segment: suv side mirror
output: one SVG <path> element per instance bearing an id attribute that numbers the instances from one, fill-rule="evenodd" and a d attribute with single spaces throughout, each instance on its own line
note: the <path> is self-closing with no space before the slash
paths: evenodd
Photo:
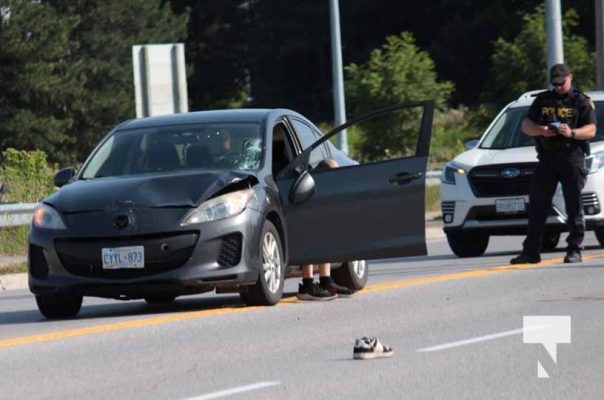
<path id="1" fill-rule="evenodd" d="M 475 148 L 478 144 L 479 143 L 479 139 L 468 139 L 464 144 L 465 149 L 468 150 Z"/>

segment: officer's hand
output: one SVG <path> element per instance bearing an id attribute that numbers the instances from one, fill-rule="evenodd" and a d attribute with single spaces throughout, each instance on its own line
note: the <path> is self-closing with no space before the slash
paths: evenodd
<path id="1" fill-rule="evenodd" d="M 556 136 L 556 133 L 552 131 L 546 126 L 540 126 L 540 136 L 542 136 L 548 138 L 555 136 Z"/>
<path id="2" fill-rule="evenodd" d="M 568 138 L 572 137 L 572 131 L 569 125 L 565 123 L 561 123 L 559 129 L 559 133 L 563 136 Z"/>

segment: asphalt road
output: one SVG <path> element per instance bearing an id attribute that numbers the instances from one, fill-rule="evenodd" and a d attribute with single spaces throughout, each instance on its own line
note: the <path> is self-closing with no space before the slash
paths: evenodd
<path id="1" fill-rule="evenodd" d="M 298 302 L 294 296 L 297 280 L 287 281 L 287 297 L 276 307 L 243 307 L 237 296 L 209 294 L 178 299 L 172 306 L 152 307 L 140 301 L 124 302 L 86 298 L 80 318 L 68 321 L 46 321 L 38 314 L 33 298 L 25 289 L 0 292 L 0 397 L 8 399 L 259 399 L 445 399 L 521 399 L 601 399 L 604 392 L 604 345 L 601 338 L 604 327 L 604 253 L 589 236 L 584 264 L 562 265 L 562 251 L 545 254 L 540 265 L 509 266 L 508 262 L 518 249 L 522 238 L 498 238 L 492 241 L 486 257 L 463 259 L 453 258 L 443 238 L 429 240 L 429 256 L 372 262 L 368 287 L 353 298 L 322 302 Z M 571 316 L 571 342 L 557 345 L 556 363 L 541 344 L 523 343 L 523 316 Z M 388 359 L 364 361 L 351 360 L 354 338 L 373 335 L 394 348 L 395 355 Z M 538 378 L 538 363 L 551 378 Z M 553 331 L 544 324 L 541 337 Z"/>

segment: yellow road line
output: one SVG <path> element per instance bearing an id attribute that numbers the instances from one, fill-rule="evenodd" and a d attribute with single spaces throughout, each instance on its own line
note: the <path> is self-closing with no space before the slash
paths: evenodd
<path id="1" fill-rule="evenodd" d="M 193 319 L 255 310 L 264 307 L 241 307 L 228 307 L 217 309 L 177 313 L 141 319 L 66 330 L 0 340 L 0 348 L 14 347 L 76 337 L 149 326 Z M 548 266 L 561 263 L 561 258 L 545 260 L 538 264 L 525 264 L 509 265 L 431 276 L 410 279 L 366 286 L 359 294 L 369 293 L 413 286 L 466 278 L 486 276 L 514 270 L 530 269 Z M 281 300 L 278 305 L 297 303 L 298 299 L 292 297 Z M 601 257 L 595 256 L 586 256 L 584 260 Z"/>

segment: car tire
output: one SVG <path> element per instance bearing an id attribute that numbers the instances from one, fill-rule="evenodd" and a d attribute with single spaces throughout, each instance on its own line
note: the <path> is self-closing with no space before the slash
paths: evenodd
<path id="1" fill-rule="evenodd" d="M 604 247 L 604 227 L 596 227 L 594 230 L 595 235 L 601 247 Z"/>
<path id="2" fill-rule="evenodd" d="M 144 299 L 148 304 L 154 305 L 167 304 L 173 302 L 176 298 L 176 296 L 168 294 L 155 294 L 157 295 L 153 295 L 145 296 Z"/>
<path id="3" fill-rule="evenodd" d="M 459 257 L 475 257 L 483 255 L 489 243 L 489 235 L 479 232 L 457 232 L 453 233 L 447 233 L 447 241 L 453 253 Z"/>
<path id="4" fill-rule="evenodd" d="M 368 276 L 368 263 L 364 260 L 358 260 L 354 261 L 346 262 L 339 267 L 335 269 L 331 272 L 331 277 L 337 284 L 356 290 L 360 290 L 364 288 L 366 284 Z"/>
<path id="5" fill-rule="evenodd" d="M 542 245 L 543 252 L 544 251 L 552 251 L 556 249 L 560 239 L 561 233 L 556 231 L 550 231 L 546 230 L 543 236 Z"/>
<path id="6" fill-rule="evenodd" d="M 83 299 L 82 296 L 70 293 L 53 293 L 51 294 L 41 294 L 35 296 L 38 308 L 41 314 L 48 319 L 66 319 L 75 317 L 78 313 L 81 307 Z"/>
<path id="7" fill-rule="evenodd" d="M 249 286 L 247 291 L 239 293 L 247 305 L 274 305 L 278 303 L 283 295 L 283 291 L 285 275 L 285 268 L 282 244 L 279 233 L 273 224 L 268 220 L 264 223 L 259 246 L 261 267 L 259 273 L 258 279 L 255 284 Z"/>

